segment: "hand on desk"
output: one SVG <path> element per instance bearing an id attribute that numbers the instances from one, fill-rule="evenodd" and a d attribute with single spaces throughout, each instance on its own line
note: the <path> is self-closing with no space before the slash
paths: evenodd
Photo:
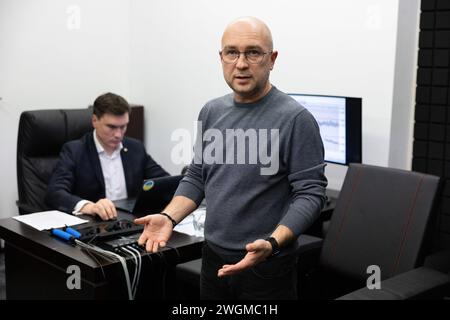
<path id="1" fill-rule="evenodd" d="M 117 218 L 117 212 L 115 206 L 112 201 L 106 198 L 102 199 L 101 199 L 95 203 L 88 203 L 83 206 L 80 211 L 81 212 L 85 214 L 94 215 L 98 215 L 102 220 L 106 220 L 113 219 Z"/>
<path id="2" fill-rule="evenodd" d="M 252 243 L 246 245 L 247 253 L 243 259 L 237 263 L 232 265 L 224 265 L 218 272 L 218 277 L 229 276 L 240 272 L 246 269 L 250 268 L 263 261 L 272 254 L 272 248 L 271 244 L 267 241 L 262 239 L 258 239 Z"/>
<path id="3" fill-rule="evenodd" d="M 151 214 L 133 221 L 137 224 L 145 225 L 144 231 L 140 236 L 138 240 L 139 245 L 145 245 L 147 253 L 148 252 L 154 253 L 157 252 L 159 247 L 165 247 L 166 244 L 172 233 L 173 227 L 172 222 L 168 218 L 163 215 L 157 214 Z"/>

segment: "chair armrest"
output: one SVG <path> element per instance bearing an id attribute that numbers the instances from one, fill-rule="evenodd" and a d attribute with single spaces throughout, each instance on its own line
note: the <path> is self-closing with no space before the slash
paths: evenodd
<path id="1" fill-rule="evenodd" d="M 424 262 L 424 266 L 441 272 L 446 273 L 450 272 L 450 250 L 444 250 L 432 254 L 427 256 Z"/>
<path id="2" fill-rule="evenodd" d="M 300 256 L 311 253 L 318 253 L 322 247 L 323 241 L 323 239 L 314 236 L 303 234 L 298 237 L 298 238 L 295 244 L 295 248 L 294 250 L 296 255 Z"/>
<path id="3" fill-rule="evenodd" d="M 450 285 L 450 281 L 449 275 L 426 267 L 420 267 L 385 280 L 381 282 L 381 289 L 374 289 L 362 288 L 340 297 L 336 300 L 395 300 L 418 299 L 439 299 L 449 294 Z"/>
<path id="4" fill-rule="evenodd" d="M 313 280 L 316 269 L 318 265 L 321 250 L 323 243 L 323 239 L 313 236 L 303 234 L 297 239 L 296 244 L 297 247 L 294 255 L 298 256 L 298 262 L 297 269 L 298 277 L 297 284 L 299 299 L 310 299 L 310 293 L 314 291 L 313 295 L 315 294 L 314 289 Z"/>
<path id="5" fill-rule="evenodd" d="M 306 230 L 306 234 L 322 238 L 325 238 L 326 232 L 324 232 L 324 225 L 329 223 L 330 220 L 333 212 L 336 205 L 336 199 L 334 198 L 328 198 L 326 204 L 322 210 L 320 215 L 318 219 Z"/>
<path id="6" fill-rule="evenodd" d="M 316 267 L 318 263 L 323 242 L 323 239 L 316 237 L 308 235 L 300 235 L 295 244 L 295 250 L 291 254 L 298 257 L 298 266 L 299 274 L 303 275 L 308 274 Z"/>
<path id="7" fill-rule="evenodd" d="M 188 283 L 194 287 L 198 287 L 200 283 L 200 279 L 202 260 L 201 258 L 182 263 L 177 265 L 175 269 L 176 271 L 176 278 L 184 283 Z"/>
<path id="8" fill-rule="evenodd" d="M 37 208 L 36 208 L 25 203 L 22 203 L 18 201 L 16 201 L 16 204 L 18 208 L 19 212 L 20 215 L 32 213 L 42 211 Z"/>

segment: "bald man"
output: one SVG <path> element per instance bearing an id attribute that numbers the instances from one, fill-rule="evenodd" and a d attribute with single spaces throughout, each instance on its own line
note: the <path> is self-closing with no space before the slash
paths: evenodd
<path id="1" fill-rule="evenodd" d="M 222 37 L 220 56 L 225 80 L 234 93 L 209 101 L 199 113 L 199 133 L 195 147 L 195 156 L 173 199 L 161 215 L 146 216 L 135 221 L 146 226 L 138 241 L 151 253 L 166 245 L 174 226 L 192 212 L 205 197 L 207 205 L 201 277 L 200 293 L 202 299 L 297 299 L 297 278 L 296 258 L 293 254 L 295 240 L 317 219 L 324 204 L 327 181 L 324 175 L 324 150 L 317 123 L 307 110 L 270 83 L 269 77 L 278 55 L 274 49 L 271 32 L 264 22 L 252 17 L 244 17 L 234 21 L 227 26 Z"/>

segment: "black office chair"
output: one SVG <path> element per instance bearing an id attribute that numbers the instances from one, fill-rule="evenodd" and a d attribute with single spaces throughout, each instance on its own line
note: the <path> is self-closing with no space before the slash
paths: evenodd
<path id="1" fill-rule="evenodd" d="M 86 108 L 84 109 L 66 109 L 44 110 L 26 111 L 21 114 L 19 125 L 17 151 L 17 171 L 18 191 L 19 197 L 17 204 L 20 214 L 24 214 L 32 212 L 47 210 L 49 209 L 44 202 L 45 195 L 49 179 L 58 159 L 59 153 L 63 144 L 68 141 L 79 138 L 92 129 L 91 123 L 92 109 Z"/>
<path id="2" fill-rule="evenodd" d="M 422 267 L 429 243 L 429 233 L 432 229 L 435 196 L 439 187 L 439 177 L 403 170 L 358 164 L 351 164 L 349 168 L 332 216 L 329 228 L 317 259 L 313 264 L 300 256 L 300 265 L 310 263 L 314 267 L 301 269 L 299 289 L 300 297 L 307 299 L 328 299 L 332 298 L 349 299 L 402 299 L 442 297 L 443 290 L 447 288 L 449 280 L 447 275 L 431 268 Z M 376 266 L 380 268 L 381 289 L 370 289 L 365 285 L 372 272 L 368 266 Z"/>
<path id="3" fill-rule="evenodd" d="M 21 114 L 19 124 L 17 148 L 17 165 L 18 199 L 17 204 L 20 215 L 49 209 L 44 202 L 48 181 L 57 162 L 61 148 L 65 142 L 79 138 L 92 129 L 91 119 L 92 115 L 92 107 L 79 109 L 59 109 L 26 111 Z M 143 141 L 143 106 L 133 106 L 126 135 Z"/>

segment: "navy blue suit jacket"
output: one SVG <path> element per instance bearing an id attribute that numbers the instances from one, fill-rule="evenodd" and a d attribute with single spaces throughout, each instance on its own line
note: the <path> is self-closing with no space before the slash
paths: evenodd
<path id="1" fill-rule="evenodd" d="M 66 212 L 71 213 L 78 202 L 83 199 L 95 202 L 105 197 L 105 188 L 104 179 L 98 154 L 93 137 L 93 132 L 89 132 L 80 139 L 68 142 L 63 145 L 58 162 L 53 172 L 49 182 L 45 201 L 51 208 Z M 121 152 L 121 156 L 124 172 L 128 197 L 135 197 L 142 186 L 142 181 L 145 179 L 170 175 L 148 155 L 142 143 L 137 140 L 126 137 L 122 140 L 123 148 Z"/>

